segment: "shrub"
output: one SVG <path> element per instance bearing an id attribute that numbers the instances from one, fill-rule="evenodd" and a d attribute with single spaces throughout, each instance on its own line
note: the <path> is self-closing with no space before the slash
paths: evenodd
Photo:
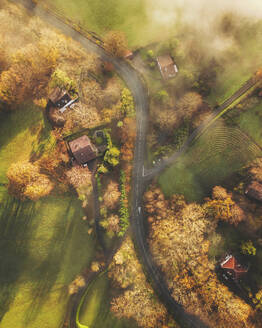
<path id="1" fill-rule="evenodd" d="M 125 233 L 129 226 L 129 216 L 128 201 L 126 193 L 126 185 L 125 187 L 126 181 L 126 176 L 124 171 L 122 170 L 121 169 L 120 176 L 120 193 L 121 191 L 120 200 L 120 207 L 119 211 L 120 221 L 120 231 L 118 232 L 118 236 L 120 237 L 124 236 Z"/>
<path id="2" fill-rule="evenodd" d="M 75 81 L 69 78 L 65 72 L 59 69 L 56 69 L 52 75 L 51 77 L 50 86 L 51 88 L 58 87 L 62 89 L 66 89 L 70 94 L 70 95 L 75 96 L 77 93 L 77 85 Z"/>
<path id="3" fill-rule="evenodd" d="M 168 93 L 164 90 L 161 90 L 157 92 L 155 96 L 155 99 L 159 102 L 163 104 L 166 104 L 168 101 L 169 97 Z"/>
<path id="4" fill-rule="evenodd" d="M 252 241 L 248 240 L 250 241 L 242 242 L 241 247 L 241 252 L 244 254 L 254 256 L 256 255 L 256 249 L 253 244 Z"/>
<path id="5" fill-rule="evenodd" d="M 134 103 L 133 98 L 131 93 L 129 89 L 125 88 L 122 90 L 121 97 L 121 110 L 122 114 L 126 115 L 128 117 L 134 117 L 136 113 L 135 114 Z"/>
<path id="6" fill-rule="evenodd" d="M 109 163 L 109 164 L 113 166 L 117 166 L 119 163 L 119 158 L 120 152 L 118 148 L 116 147 L 110 147 L 112 148 L 108 149 L 104 157 L 104 160 Z"/>

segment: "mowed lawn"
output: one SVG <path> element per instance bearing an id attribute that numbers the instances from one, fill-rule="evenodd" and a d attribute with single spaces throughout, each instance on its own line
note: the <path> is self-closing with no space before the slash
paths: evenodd
<path id="1" fill-rule="evenodd" d="M 86 28 L 95 32 L 103 36 L 107 31 L 114 30 L 120 30 L 125 32 L 128 40 L 130 47 L 136 47 L 143 46 L 153 41 L 161 32 L 158 27 L 151 23 L 151 19 L 146 14 L 145 0 L 134 0 L 130 1 L 122 0 L 106 0 L 102 1 L 92 0 L 46 0 L 44 2 L 57 10 L 75 22 L 80 24 Z"/>
<path id="2" fill-rule="evenodd" d="M 69 193 L 61 195 L 51 195 L 36 202 L 27 201 L 21 202 L 8 195 L 6 188 L 3 184 L 7 181 L 5 173 L 10 164 L 19 160 L 27 160 L 30 156 L 34 142 L 37 140 L 37 126 L 43 122 L 43 115 L 40 109 L 32 105 L 28 105 L 15 111 L 1 116 L 0 128 L 0 176 L 2 185 L 0 185 L 0 285 L 0 326 L 6 328 L 58 328 L 64 318 L 68 294 L 67 289 L 69 283 L 92 261 L 95 247 L 94 239 L 87 233 L 88 227 L 82 219 L 84 214 L 80 202 L 74 193 Z"/>

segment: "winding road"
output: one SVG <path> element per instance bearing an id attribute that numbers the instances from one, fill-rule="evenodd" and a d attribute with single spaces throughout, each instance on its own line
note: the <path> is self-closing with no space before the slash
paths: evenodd
<path id="1" fill-rule="evenodd" d="M 135 145 L 133 174 L 132 181 L 132 210 L 131 225 L 136 248 L 146 274 L 150 281 L 154 290 L 175 320 L 179 322 L 183 327 L 207 327 L 198 317 L 188 314 L 179 303 L 173 299 L 161 272 L 156 265 L 151 255 L 147 241 L 145 230 L 142 199 L 147 180 L 157 174 L 168 165 L 178 158 L 189 146 L 192 142 L 212 121 L 222 111 L 222 107 L 213 114 L 210 120 L 194 131 L 180 151 L 174 154 L 166 162 L 150 171 L 146 177 L 144 173 L 144 166 L 146 154 L 146 144 L 147 122 L 149 104 L 148 103 L 147 90 L 139 73 L 127 62 L 123 60 L 114 58 L 104 51 L 100 46 L 93 42 L 60 19 L 55 15 L 41 7 L 32 5 L 32 2 L 24 0 L 16 0 L 15 3 L 19 3 L 26 7 L 32 13 L 38 16 L 76 41 L 78 41 L 88 52 L 92 52 L 100 56 L 102 60 L 111 62 L 114 66 L 117 73 L 125 82 L 127 86 L 131 91 L 135 101 L 137 124 L 137 136 Z M 74 303 L 70 310 L 70 328 L 75 327 L 76 309 L 86 290 L 82 289 L 74 298 Z M 223 105 L 228 106 L 230 101 Z M 90 277 L 90 280 L 95 279 L 95 277 Z"/>

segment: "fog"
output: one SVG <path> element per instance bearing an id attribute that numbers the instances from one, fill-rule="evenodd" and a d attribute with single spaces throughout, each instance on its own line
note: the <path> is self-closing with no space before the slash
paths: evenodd
<path id="1" fill-rule="evenodd" d="M 262 0 L 221 0 L 217 1 L 207 0 L 160 0 L 162 1 L 154 0 L 146 0 L 147 15 L 152 18 L 154 22 L 160 26 L 170 25 L 177 19 L 179 14 L 182 13 L 182 20 L 185 22 L 190 23 L 201 29 L 205 29 L 214 23 L 214 21 L 220 15 L 228 12 L 232 12 L 241 16 L 257 19 L 262 18 Z"/>
<path id="2" fill-rule="evenodd" d="M 254 23 L 262 18 L 262 0 L 221 0 L 217 1 L 207 0 L 145 0 L 146 6 L 146 12 L 149 24 L 156 30 L 162 31 L 162 38 L 170 36 L 174 34 L 178 34 L 187 27 L 193 32 L 195 37 L 206 47 L 207 51 L 216 53 L 216 56 L 229 49 L 238 48 L 238 45 L 232 33 L 225 34 L 218 30 L 219 22 L 221 25 L 221 18 L 226 15 L 230 15 L 235 19 L 234 22 L 236 29 L 243 28 L 247 22 Z M 253 38 L 257 38 L 258 35 L 253 35 Z"/>

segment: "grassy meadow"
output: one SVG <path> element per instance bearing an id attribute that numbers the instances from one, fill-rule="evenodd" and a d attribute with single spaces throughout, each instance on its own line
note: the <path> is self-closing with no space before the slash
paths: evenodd
<path id="1" fill-rule="evenodd" d="M 103 35 L 110 30 L 120 30 L 126 32 L 130 47 L 137 47 L 153 41 L 156 33 L 160 33 L 155 28 L 155 33 L 152 33 L 152 26 L 146 26 L 151 21 L 147 18 L 144 1 L 138 0 L 129 1 L 115 0 L 106 0 L 102 1 L 92 0 L 87 1 L 85 0 L 77 0 L 73 1 L 67 0 L 48 0 L 44 2 L 53 8 L 54 8 L 75 22 L 79 23 L 84 27 L 97 33 Z"/>
<path id="2" fill-rule="evenodd" d="M 5 174 L 8 167 L 11 163 L 20 160 L 28 160 L 38 137 L 37 133 L 39 125 L 43 123 L 43 116 L 40 109 L 31 105 L 27 105 L 17 110 L 1 116 L 0 142 L 0 176 L 2 185 L 0 187 L 0 252 L 1 265 L 0 270 L 0 309 L 1 327 L 10 328 L 15 326 L 21 328 L 57 328 L 64 317 L 66 306 L 68 285 L 82 269 L 91 262 L 95 246 L 93 238 L 87 234 L 88 227 L 82 219 L 84 214 L 82 210 L 81 203 L 73 193 L 69 193 L 61 195 L 51 195 L 36 202 L 27 201 L 21 202 L 8 195 L 7 190 L 4 184 L 7 180 Z"/>

